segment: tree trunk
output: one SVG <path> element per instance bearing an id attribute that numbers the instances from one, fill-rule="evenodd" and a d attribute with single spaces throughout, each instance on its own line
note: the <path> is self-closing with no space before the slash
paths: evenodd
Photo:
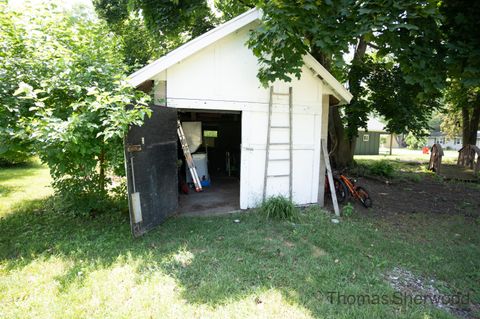
<path id="1" fill-rule="evenodd" d="M 333 163 L 335 167 L 339 169 L 353 165 L 353 159 L 356 141 L 356 135 L 350 137 L 347 133 L 342 120 L 338 106 L 332 106 L 330 110 L 329 129 L 332 142 L 331 153 Z M 363 37 L 360 37 L 354 55 L 352 63 L 362 63 L 366 52 L 367 44 Z M 350 104 L 354 104 L 359 95 L 356 89 L 360 84 L 362 78 L 350 73 L 349 76 L 349 83 L 350 91 L 354 96 Z"/>
<path id="2" fill-rule="evenodd" d="M 343 168 L 349 166 L 353 163 L 353 157 L 354 153 L 355 145 L 351 145 L 351 142 L 347 135 L 340 115 L 340 111 L 338 106 L 330 106 L 329 119 L 330 154 L 332 161 L 332 165 L 337 168 Z"/>
<path id="3" fill-rule="evenodd" d="M 474 105 L 470 110 L 470 106 L 462 106 L 462 136 L 463 146 L 468 145 L 475 145 L 477 138 L 477 132 L 479 127 L 480 121 L 480 95 L 478 95 Z"/>
<path id="4" fill-rule="evenodd" d="M 350 137 L 347 133 L 340 113 L 339 106 L 330 106 L 329 119 L 329 150 L 333 166 L 336 168 L 343 168 L 349 166 L 353 163 L 353 158 L 356 140 L 356 136 Z M 360 37 L 355 52 L 353 62 L 356 63 L 362 63 L 367 47 L 367 43 L 362 36 Z M 326 69 L 330 71 L 331 65 L 329 57 L 314 49 L 311 53 Z M 352 88 L 352 82 L 358 82 L 357 85 L 359 85 L 362 79 L 355 79 L 350 73 L 349 78 L 350 88 Z M 351 90 L 351 92 L 354 96 L 352 102 L 355 102 L 355 92 Z"/>
<path id="5" fill-rule="evenodd" d="M 470 122 L 470 130 L 468 136 L 468 143 L 472 145 L 476 145 L 477 136 L 477 132 L 479 127 L 480 117 L 480 98 L 477 98 L 476 104 L 474 106 L 471 117 Z"/>
<path id="6" fill-rule="evenodd" d="M 462 142 L 463 146 L 465 146 L 469 144 L 468 139 L 469 141 L 470 121 L 470 116 L 468 106 L 462 106 Z"/>

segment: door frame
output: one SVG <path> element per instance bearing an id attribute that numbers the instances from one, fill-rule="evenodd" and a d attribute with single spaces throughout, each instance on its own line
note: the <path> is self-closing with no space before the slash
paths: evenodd
<path id="1" fill-rule="evenodd" d="M 208 113 L 232 114 L 239 114 L 240 122 L 240 146 L 239 144 L 240 151 L 239 184 L 239 196 L 238 206 L 242 210 L 241 205 L 243 193 L 242 184 L 242 167 L 244 164 L 245 159 L 244 158 L 243 149 L 242 145 L 243 145 L 244 118 L 244 112 L 241 110 L 237 110 L 215 109 L 201 109 L 197 108 L 171 107 L 176 108 L 178 112 L 185 112 Z"/>

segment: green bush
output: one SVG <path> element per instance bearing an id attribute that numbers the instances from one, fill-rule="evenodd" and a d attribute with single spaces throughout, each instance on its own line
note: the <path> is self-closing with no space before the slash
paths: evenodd
<path id="1" fill-rule="evenodd" d="M 13 140 L 26 141 L 28 147 L 21 147 L 19 151 L 33 151 L 50 170 L 59 210 L 79 215 L 94 215 L 108 210 L 112 197 L 109 190 L 111 186 L 108 174 L 124 174 L 123 139 L 130 125 L 141 125 L 145 117 L 150 115 L 151 110 L 147 107 L 150 97 L 129 85 L 125 77 L 128 67 L 122 62 L 124 58 L 121 54 L 122 40 L 113 35 L 103 21 L 81 14 L 72 16 L 70 11 L 56 10 L 57 5 L 47 2 L 18 11 L 0 2 L 0 46 L 9 49 L 0 53 L 0 70 L 9 81 L 0 81 L 0 158 L 5 152 L 15 152 Z M 14 154 L 9 157 L 19 161 L 19 154 Z"/>
<path id="2" fill-rule="evenodd" d="M 57 195 L 52 198 L 53 209 L 58 212 L 64 214 L 79 217 L 95 217 L 101 214 L 117 212 L 125 210 L 128 206 L 126 195 L 127 194 L 126 185 L 124 182 L 109 190 L 102 189 L 100 186 L 100 179 L 98 175 L 93 176 L 89 175 L 82 178 L 62 178 L 53 182 L 53 186 Z"/>
<path id="3" fill-rule="evenodd" d="M 30 157 L 21 155 L 23 156 L 12 157 L 8 156 L 0 156 L 0 167 L 9 167 L 26 164 L 29 161 Z"/>
<path id="4" fill-rule="evenodd" d="M 273 196 L 264 201 L 260 207 L 260 212 L 270 219 L 276 219 L 293 221 L 298 220 L 298 216 L 299 214 L 297 209 L 292 201 L 282 196 Z"/>
<path id="5" fill-rule="evenodd" d="M 385 177 L 390 178 L 394 176 L 395 170 L 394 166 L 389 162 L 386 160 L 382 160 L 378 161 L 375 161 L 370 164 L 368 164 L 368 172 L 372 175 L 381 176 Z"/>
<path id="6" fill-rule="evenodd" d="M 30 160 L 33 155 L 26 146 L 24 148 L 22 141 L 17 140 L 9 138 L 9 141 L 13 140 L 18 143 L 12 147 L 12 142 L 7 142 L 4 135 L 3 137 L 0 131 L 0 167 L 8 167 L 26 163 Z"/>
<path id="7" fill-rule="evenodd" d="M 407 145 L 407 148 L 410 149 L 414 150 L 416 149 L 420 149 L 427 144 L 427 138 L 423 136 L 415 136 L 414 134 L 410 133 L 408 133 L 405 138 L 405 141 Z"/>

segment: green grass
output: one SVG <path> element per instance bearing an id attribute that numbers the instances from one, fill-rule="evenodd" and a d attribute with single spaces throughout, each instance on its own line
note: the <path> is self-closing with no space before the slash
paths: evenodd
<path id="1" fill-rule="evenodd" d="M 431 216 L 420 214 L 399 216 L 398 224 L 386 219 L 376 219 L 354 215 L 338 224 L 333 224 L 325 213 L 316 208 L 307 209 L 300 216 L 299 222 L 269 221 L 260 214 L 255 213 L 203 218 L 173 218 L 140 239 L 131 239 L 127 215 L 118 214 L 102 215 L 94 219 L 80 218 L 52 213 L 43 209 L 36 191 L 47 184 L 43 167 L 27 168 L 28 174 L 13 170 L 11 179 L 3 170 L 1 186 L 8 182 L 18 187 L 2 197 L 9 202 L 10 212 L 0 217 L 0 318 L 11 318 L 228 318 L 452 318 L 448 313 L 425 306 L 372 305 L 354 306 L 332 304 L 328 301 L 327 292 L 336 291 L 347 294 L 393 294 L 392 288 L 383 280 L 383 274 L 396 266 L 404 267 L 419 275 L 436 278 L 443 291 L 470 293 L 473 302 L 480 303 L 480 236 L 476 222 L 460 216 Z M 34 200 L 17 192 L 37 196 Z"/>
<path id="2" fill-rule="evenodd" d="M 354 158 L 357 165 L 350 173 L 362 176 L 377 176 L 389 179 L 402 180 L 407 180 L 420 183 L 425 176 L 435 177 L 435 174 L 427 168 L 430 157 L 430 155 L 422 154 L 422 150 L 394 149 L 393 155 L 355 155 Z M 444 150 L 445 155 L 442 162 L 445 164 L 456 162 L 458 151 Z"/>
<path id="3" fill-rule="evenodd" d="M 430 154 L 423 154 L 421 150 L 410 150 L 405 148 L 403 149 L 393 149 L 393 154 L 391 155 L 382 154 L 378 155 L 355 155 L 355 160 L 391 160 L 401 162 L 409 162 L 428 163 L 430 158 Z M 450 150 L 444 150 L 444 156 L 442 159 L 442 163 L 456 163 L 458 156 L 458 151 Z"/>
<path id="4" fill-rule="evenodd" d="M 51 179 L 49 173 L 49 169 L 36 161 L 29 164 L 6 168 L 0 167 L 0 217 L 6 215 L 12 210 L 31 201 L 44 199 L 46 197 L 52 194 L 52 190 L 50 186 Z"/>
<path id="5" fill-rule="evenodd" d="M 388 179 L 405 180 L 416 182 L 420 182 L 427 176 L 436 178 L 440 180 L 443 178 L 449 179 L 470 180 L 474 177 L 473 170 L 465 168 L 461 168 L 456 165 L 458 155 L 458 151 L 448 150 L 444 151 L 445 155 L 442 160 L 442 167 L 440 171 L 440 176 L 427 169 L 430 157 L 430 155 L 424 154 L 419 150 L 395 149 L 393 155 L 355 155 L 354 158 L 357 165 L 349 172 L 354 175 L 371 177 L 376 176 Z"/>
<path id="6" fill-rule="evenodd" d="M 350 170 L 350 173 L 362 176 L 375 176 L 388 179 L 401 180 L 409 180 L 415 182 L 421 182 L 422 178 L 428 176 L 432 177 L 436 176 L 433 172 L 427 169 L 427 164 L 416 162 L 398 160 L 376 159 L 375 160 L 369 159 L 356 159 L 356 166 Z"/>

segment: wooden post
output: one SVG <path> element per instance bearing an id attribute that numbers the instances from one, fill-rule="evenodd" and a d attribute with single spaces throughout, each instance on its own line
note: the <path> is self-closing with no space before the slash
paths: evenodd
<path id="1" fill-rule="evenodd" d="M 444 154 L 443 150 L 440 144 L 434 144 L 431 148 L 430 152 L 431 154 L 428 169 L 433 171 L 437 174 L 439 174 L 440 173 L 442 158 Z"/>
<path id="2" fill-rule="evenodd" d="M 392 155 L 392 151 L 393 139 L 393 133 L 390 133 L 390 144 L 389 155 Z"/>
<path id="3" fill-rule="evenodd" d="M 459 150 L 459 156 L 457 161 L 457 165 L 467 167 L 474 170 L 474 174 L 477 175 L 480 170 L 480 148 L 475 145 L 473 145 L 467 144 Z M 475 157 L 476 159 L 476 164 L 475 161 Z"/>
<path id="4" fill-rule="evenodd" d="M 289 87 L 289 160 L 289 199 L 292 200 L 293 169 L 293 137 L 292 133 L 293 125 L 293 95 L 292 91 L 293 91 L 292 87 Z"/>
<path id="5" fill-rule="evenodd" d="M 327 174 L 330 190 L 331 195 L 334 208 L 335 215 L 338 217 L 340 216 L 340 213 L 336 195 L 335 187 L 334 183 L 333 176 L 329 159 L 329 156 L 325 139 L 321 139 L 321 145 L 325 163 L 326 165 Z"/>
<path id="6" fill-rule="evenodd" d="M 322 156 L 322 145 L 320 145 L 319 154 L 320 158 L 319 163 L 319 182 L 317 199 L 319 206 L 324 207 L 325 205 L 325 183 L 326 171 L 325 162 Z M 322 97 L 322 111 L 320 120 L 321 122 L 320 141 L 318 142 L 322 143 L 322 139 L 327 140 L 328 134 L 329 106 L 329 95 L 325 94 Z"/>

